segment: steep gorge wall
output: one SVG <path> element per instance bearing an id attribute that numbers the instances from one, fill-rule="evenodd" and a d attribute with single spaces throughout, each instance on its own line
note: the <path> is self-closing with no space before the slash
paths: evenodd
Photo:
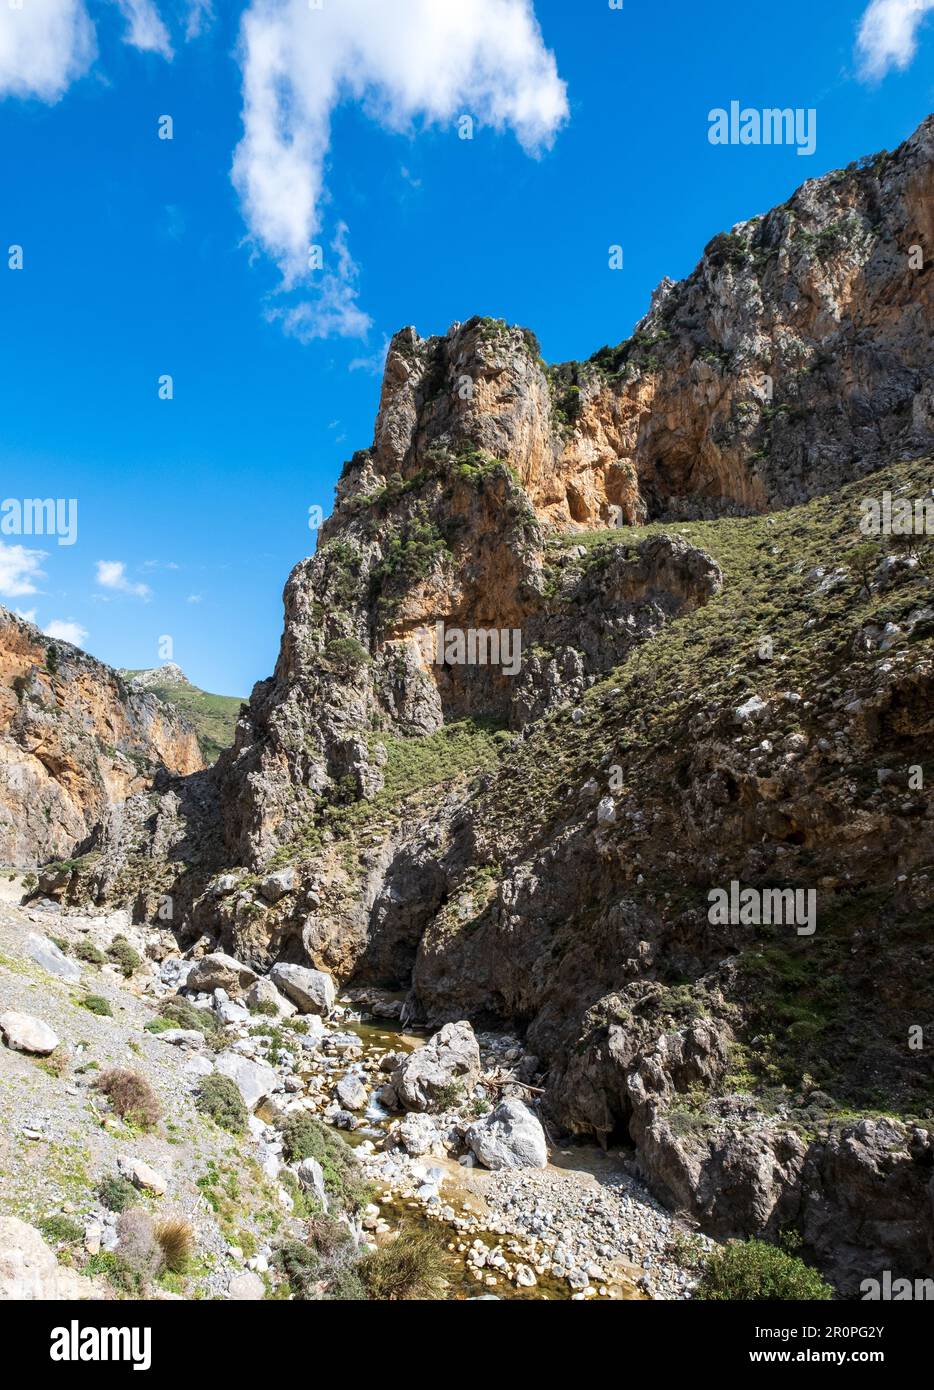
<path id="1" fill-rule="evenodd" d="M 159 767 L 184 776 L 203 767 L 195 732 L 173 709 L 143 692 L 134 690 L 114 671 L 66 642 L 48 640 L 35 626 L 0 607 L 0 863 L 23 869 L 70 856 L 91 834 L 111 808 L 150 783 Z"/>

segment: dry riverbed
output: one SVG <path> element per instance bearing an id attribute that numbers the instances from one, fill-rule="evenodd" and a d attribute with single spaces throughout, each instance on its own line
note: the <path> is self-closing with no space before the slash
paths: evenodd
<path id="1" fill-rule="evenodd" d="M 400 1028 L 398 1000 L 363 990 L 336 1002 L 328 1017 L 282 1018 L 249 1013 L 232 993 L 185 991 L 192 1003 L 216 1012 L 222 1023 L 221 1042 L 149 1032 L 159 1000 L 175 993 L 186 974 L 169 933 L 131 925 L 125 913 L 89 917 L 48 904 L 22 908 L 0 894 L 0 1014 L 13 1010 L 35 1017 L 56 1031 L 66 1062 L 62 1071 L 39 1058 L 0 1045 L 0 1212 L 44 1229 L 61 1262 L 94 1277 L 106 1272 L 106 1255 L 116 1246 L 115 1218 L 97 1196 L 101 1178 L 140 1163 L 156 1174 L 163 1191 L 143 1186 L 142 1199 L 152 1212 L 180 1214 L 195 1228 L 196 1259 L 185 1275 L 163 1275 L 154 1296 L 196 1298 L 276 1296 L 279 1278 L 273 1260 L 277 1242 L 300 1231 L 279 1129 L 284 1117 L 302 1109 L 340 1130 L 354 1148 L 374 1194 L 356 1233 L 361 1242 L 381 1242 L 404 1220 L 430 1221 L 442 1231 L 449 1258 L 449 1296 L 457 1298 L 594 1299 L 684 1298 L 690 1294 L 691 1277 L 677 1259 L 679 1227 L 640 1184 L 627 1155 L 584 1146 L 549 1147 L 547 1166 L 490 1171 L 476 1163 L 470 1134 L 505 1099 L 534 1112 L 535 1063 L 513 1036 L 479 1033 L 480 1079 L 439 1113 L 402 1113 L 388 1081 L 401 1060 L 422 1048 L 427 1039 Z M 198 1112 L 193 1097 L 200 1081 L 216 1064 L 219 1048 L 267 1086 L 243 1137 L 236 1140 Z M 167 1118 L 151 1132 L 135 1130 L 109 1113 L 93 1084 L 101 1068 L 134 1067 L 148 1078 Z M 113 963 L 87 963 L 88 945 L 105 954 L 116 935 L 125 939 L 143 960 L 128 979 Z M 84 1233 L 79 1247 L 54 1238 L 55 1220 L 64 1217 Z M 89 994 L 106 1001 L 109 1015 L 84 1007 Z"/>

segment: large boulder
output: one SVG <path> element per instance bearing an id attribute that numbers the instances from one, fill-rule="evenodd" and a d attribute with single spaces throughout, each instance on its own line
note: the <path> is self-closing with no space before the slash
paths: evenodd
<path id="1" fill-rule="evenodd" d="M 493 1111 L 471 1126 L 467 1133 L 467 1142 L 478 1160 L 483 1166 L 493 1171 L 521 1168 L 544 1168 L 547 1164 L 548 1158 L 546 1137 L 541 1123 L 523 1102 L 510 1098 L 502 1101 Z"/>
<path id="2" fill-rule="evenodd" d="M 69 983 L 77 983 L 81 977 L 81 968 L 77 960 L 69 959 L 55 943 L 46 937 L 36 933 L 28 933 L 24 942 L 25 953 L 43 969 L 48 973 Z"/>
<path id="3" fill-rule="evenodd" d="M 8 1047 L 14 1050 L 37 1055 L 49 1055 L 59 1044 L 59 1038 L 50 1026 L 31 1015 L 11 1010 L 0 1015 L 0 1027 Z"/>
<path id="4" fill-rule="evenodd" d="M 262 896 L 270 903 L 276 903 L 285 895 L 295 890 L 296 882 L 296 876 L 293 867 L 288 867 L 269 874 L 260 882 L 259 889 Z"/>
<path id="5" fill-rule="evenodd" d="M 257 973 L 248 966 L 232 957 L 222 953 L 212 953 L 195 962 L 193 969 L 189 973 L 184 987 L 190 992 L 211 993 L 216 989 L 221 989 L 234 998 L 249 988 L 258 978 Z"/>
<path id="6" fill-rule="evenodd" d="M 273 981 L 263 976 L 255 982 L 246 993 L 244 1000 L 247 1007 L 261 1013 L 269 1013 L 271 1005 L 281 1017 L 288 1017 L 296 1014 L 296 1006 L 279 991 Z"/>
<path id="7" fill-rule="evenodd" d="M 0 1215 L 0 1301 L 60 1301 L 105 1299 L 112 1296 L 97 1283 L 60 1264 L 53 1251 L 34 1228 L 12 1216 Z"/>
<path id="8" fill-rule="evenodd" d="M 360 1077 L 355 1072 L 348 1072 L 339 1081 L 336 1088 L 336 1098 L 343 1108 L 352 1112 L 361 1112 L 366 1109 L 368 1098 L 368 1092 Z"/>
<path id="9" fill-rule="evenodd" d="M 262 1062 L 253 1060 L 233 1051 L 226 1051 L 218 1056 L 215 1063 L 215 1070 L 232 1080 L 238 1087 L 245 1103 L 250 1110 L 254 1110 L 267 1097 L 280 1087 L 280 1080 L 273 1068 Z"/>
<path id="10" fill-rule="evenodd" d="M 392 1073 L 391 1082 L 401 1106 L 410 1111 L 435 1112 L 449 1108 L 468 1098 L 480 1077 L 481 1067 L 479 1048 L 471 1025 L 465 1021 L 447 1024 L 422 1048 L 406 1056 Z"/>
<path id="11" fill-rule="evenodd" d="M 429 1154 L 436 1154 L 440 1155 L 444 1153 L 443 1138 L 435 1120 L 429 1115 L 412 1111 L 397 1126 L 390 1137 L 392 1146 L 403 1149 L 409 1156 L 417 1158 Z"/>
<path id="12" fill-rule="evenodd" d="M 296 1004 L 300 1012 L 321 1015 L 329 1014 L 334 1004 L 336 991 L 332 977 L 325 972 L 292 964 L 278 963 L 271 969 L 269 977 L 275 986 Z"/>

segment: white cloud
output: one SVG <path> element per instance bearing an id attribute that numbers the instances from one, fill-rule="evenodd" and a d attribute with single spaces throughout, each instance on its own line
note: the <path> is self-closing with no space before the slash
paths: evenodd
<path id="1" fill-rule="evenodd" d="M 40 564 L 46 556 L 47 552 L 29 549 L 20 545 L 8 545 L 0 542 L 0 594 L 12 597 L 31 595 L 40 592 L 35 581 L 45 578 Z"/>
<path id="2" fill-rule="evenodd" d="M 382 344 L 373 354 L 356 358 L 349 363 L 348 370 L 352 372 L 357 371 L 364 371 L 373 376 L 381 377 L 384 369 L 390 341 L 388 337 L 384 337 Z"/>
<path id="3" fill-rule="evenodd" d="M 133 596 L 148 599 L 152 593 L 148 585 L 141 583 L 134 583 L 127 578 L 125 573 L 126 567 L 124 562 L 102 560 L 97 562 L 96 581 L 102 587 Z"/>
<path id="4" fill-rule="evenodd" d="M 861 76 L 871 79 L 880 79 L 893 67 L 903 70 L 908 67 L 916 54 L 918 31 L 926 15 L 934 10 L 934 0 L 872 0 L 861 21 L 857 43 L 857 47 L 861 60 Z"/>
<path id="5" fill-rule="evenodd" d="M 212 0 L 189 0 L 186 28 L 186 39 L 190 41 L 200 36 L 213 23 L 215 16 Z"/>
<path id="6" fill-rule="evenodd" d="M 56 620 L 51 621 L 43 630 L 45 635 L 51 638 L 65 641 L 80 647 L 86 640 L 89 634 L 79 623 L 69 620 Z"/>
<path id="7" fill-rule="evenodd" d="M 27 610 L 23 610 L 19 608 L 15 610 L 18 617 L 28 622 L 35 624 L 37 616 L 37 610 L 35 607 Z"/>
<path id="8" fill-rule="evenodd" d="M 73 81 L 87 72 L 96 55 L 95 31 L 82 0 L 25 0 L 22 9 L 13 9 L 6 3 L 0 4 L 0 96 L 35 97 L 50 103 L 58 100 Z"/>
<path id="9" fill-rule="evenodd" d="M 124 41 L 141 51 L 155 52 L 170 60 L 174 55 L 168 32 L 155 5 L 152 0 L 115 0 L 128 25 L 128 32 Z"/>
<path id="10" fill-rule="evenodd" d="M 187 598 L 187 602 L 190 604 L 200 604 L 203 600 L 203 595 L 199 593 L 192 593 Z"/>
<path id="11" fill-rule="evenodd" d="M 355 98 L 386 130 L 408 132 L 417 118 L 426 123 L 454 122 L 461 114 L 470 114 L 477 125 L 512 129 L 529 154 L 548 146 L 568 114 L 565 84 L 559 79 L 554 57 L 545 47 L 530 0 L 474 0 L 468 5 L 449 0 L 342 0 L 313 10 L 305 0 L 252 0 L 241 24 L 240 57 L 243 70 L 243 136 L 236 152 L 232 172 L 252 238 L 278 263 L 286 290 L 308 283 L 308 249 L 320 232 L 332 111 L 342 101 Z M 357 307 L 355 283 L 339 255 L 337 268 L 326 273 L 314 305 L 306 302 L 274 313 L 287 331 L 303 339 L 360 332 L 367 316 Z"/>
<path id="12" fill-rule="evenodd" d="M 317 296 L 285 307 L 267 310 L 266 320 L 281 322 L 285 332 L 303 343 L 330 337 L 365 337 L 372 325 L 372 319 L 357 304 L 359 268 L 350 255 L 347 243 L 348 227 L 340 222 L 330 248 L 334 254 L 332 269 L 326 266 L 321 278 L 313 282 Z"/>

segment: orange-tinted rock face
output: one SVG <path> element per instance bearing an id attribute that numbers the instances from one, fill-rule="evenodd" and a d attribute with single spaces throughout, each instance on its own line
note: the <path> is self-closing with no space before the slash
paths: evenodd
<path id="1" fill-rule="evenodd" d="M 155 698 L 130 688 L 114 671 L 66 643 L 50 642 L 31 624 L 0 608 L 0 863 L 23 868 L 72 855 L 111 807 L 148 786 L 160 766 L 179 773 L 197 772 L 203 765 L 196 734 L 178 713 Z"/>
<path id="2" fill-rule="evenodd" d="M 630 339 L 583 362 L 545 368 L 532 334 L 487 319 L 454 326 L 444 337 L 421 340 L 411 328 L 395 336 L 389 353 L 373 447 L 349 464 L 340 497 L 382 485 L 395 473 L 410 481 L 436 457 L 478 450 L 510 464 L 542 521 L 554 526 L 591 528 L 650 519 L 754 511 L 795 503 L 861 475 L 895 455 L 914 456 L 929 449 L 934 432 L 932 223 L 934 203 L 934 117 L 895 153 L 807 183 L 787 203 L 712 240 L 694 273 L 678 285 L 665 281 Z"/>
<path id="3" fill-rule="evenodd" d="M 609 632 L 644 630 L 638 611 L 658 588 L 665 612 L 686 611 L 709 596 L 711 580 L 690 556 L 654 554 L 620 564 L 618 592 L 563 590 L 550 543 L 559 534 L 620 527 L 652 520 L 747 514 L 792 505 L 869 473 L 894 458 L 920 456 L 934 445 L 932 213 L 934 202 L 934 116 L 896 152 L 805 184 L 786 204 L 713 239 L 694 273 L 678 285 L 665 281 L 630 339 L 583 362 L 546 367 L 532 332 L 479 317 L 428 340 L 406 327 L 390 343 L 373 443 L 347 463 L 315 556 L 298 564 L 285 589 L 285 632 L 275 676 L 257 688 L 224 778 L 229 849 L 242 862 L 261 862 L 313 811 L 316 798 L 347 779 L 368 795 L 381 779 L 367 758 L 367 732 L 381 726 L 403 735 L 429 733 L 452 719 L 493 717 L 518 730 L 556 700 L 573 698 L 619 649 Z M 523 675 L 437 661 L 438 622 L 449 628 L 522 631 Z"/>

